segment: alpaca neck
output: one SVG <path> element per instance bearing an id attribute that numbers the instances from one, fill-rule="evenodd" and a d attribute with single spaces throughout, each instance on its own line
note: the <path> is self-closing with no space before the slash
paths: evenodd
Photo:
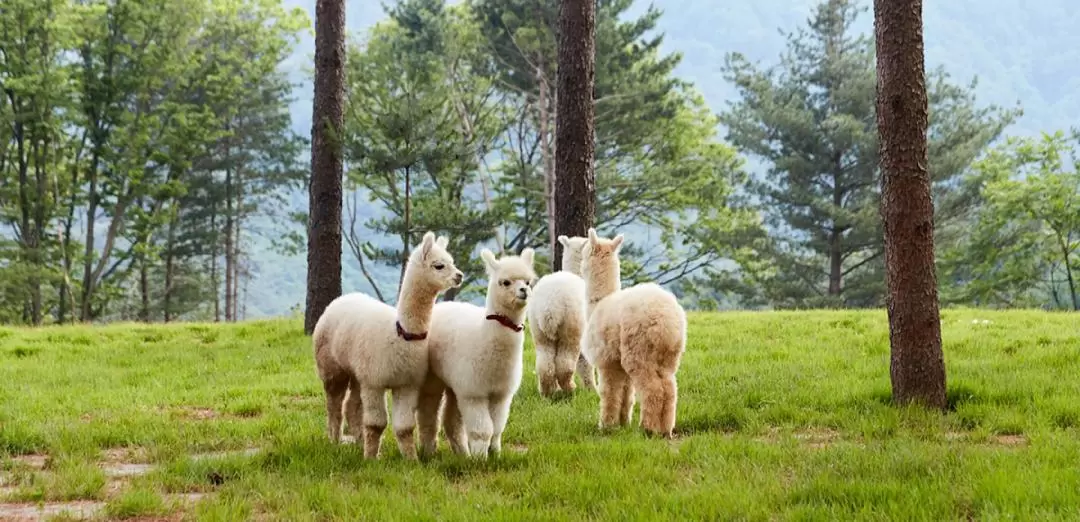
<path id="1" fill-rule="evenodd" d="M 561 270 L 577 276 L 581 277 L 581 257 L 576 255 L 572 255 L 565 251 L 561 264 Z"/>
<path id="2" fill-rule="evenodd" d="M 490 291 L 486 302 L 485 315 L 500 315 L 510 320 L 518 325 L 523 325 L 525 318 L 525 307 L 511 307 L 499 306 L 490 296 Z"/>
<path id="3" fill-rule="evenodd" d="M 600 277 L 593 277 L 586 281 L 586 297 L 588 301 L 588 310 L 591 312 L 594 306 L 603 299 L 617 292 L 621 289 L 621 281 L 618 268 L 614 270 L 600 275 Z"/>
<path id="4" fill-rule="evenodd" d="M 433 307 L 439 290 L 429 285 L 425 285 L 411 277 L 407 269 L 401 288 L 397 304 L 398 322 L 405 331 L 412 334 L 422 334 L 428 331 Z"/>

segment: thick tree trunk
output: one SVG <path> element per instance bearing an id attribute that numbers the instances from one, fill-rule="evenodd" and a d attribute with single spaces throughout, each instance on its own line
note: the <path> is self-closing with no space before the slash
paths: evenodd
<path id="1" fill-rule="evenodd" d="M 583 236 L 594 223 L 595 195 L 593 164 L 595 151 L 594 134 L 594 108 L 593 95 L 595 79 L 595 4 L 593 0 L 563 0 L 560 4 L 559 17 L 558 75 L 556 93 L 556 154 L 555 179 L 556 235 Z M 562 244 L 556 241 L 552 259 L 553 270 L 561 270 Z"/>
<path id="2" fill-rule="evenodd" d="M 883 181 L 881 212 L 883 220 L 891 352 L 891 377 L 894 402 L 898 404 L 917 403 L 936 408 L 946 408 L 946 378 L 941 342 L 939 306 L 935 270 L 933 212 L 927 150 L 928 103 L 925 83 L 922 0 L 874 0 L 877 55 L 877 120 Z"/>
<path id="3" fill-rule="evenodd" d="M 345 35 L 345 0 L 316 0 L 315 78 L 314 83 L 312 137 L 312 169 L 309 187 L 308 261 L 305 331 L 309 335 L 328 304 L 341 294 L 341 252 L 342 248 L 341 223 L 343 162 L 341 143 L 334 136 L 343 126 Z"/>
<path id="4" fill-rule="evenodd" d="M 167 323 L 173 319 L 172 310 L 172 294 L 175 283 L 175 266 L 174 266 L 176 254 L 176 228 L 180 219 L 180 202 L 174 198 L 172 213 L 168 226 L 167 233 L 167 242 L 164 261 L 165 265 L 164 286 L 162 299 L 163 313 L 163 320 Z"/>

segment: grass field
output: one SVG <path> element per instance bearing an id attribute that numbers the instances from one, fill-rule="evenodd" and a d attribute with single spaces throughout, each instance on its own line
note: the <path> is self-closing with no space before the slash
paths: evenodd
<path id="1" fill-rule="evenodd" d="M 884 311 L 691 314 L 689 343 L 679 376 L 677 440 L 648 439 L 635 428 L 604 435 L 597 428 L 598 396 L 585 392 L 555 403 L 538 397 L 530 347 L 526 351 L 526 376 L 513 405 L 501 458 L 481 463 L 454 457 L 440 440 L 439 456 L 427 462 L 404 461 L 388 435 L 380 462 L 363 461 L 359 446 L 332 446 L 325 440 L 323 395 L 314 371 L 310 345 L 297 320 L 282 320 L 223 325 L 188 324 L 0 329 L 0 486 L 0 519 L 44 508 L 67 508 L 103 518 L 140 518 L 144 520 L 654 520 L 1080 520 L 1080 315 L 947 309 L 942 318 L 952 411 L 944 415 L 890 406 L 887 327 Z"/>

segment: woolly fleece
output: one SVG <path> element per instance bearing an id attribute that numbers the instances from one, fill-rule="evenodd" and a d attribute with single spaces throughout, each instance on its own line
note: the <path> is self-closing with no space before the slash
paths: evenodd
<path id="1" fill-rule="evenodd" d="M 586 238 L 561 235 L 557 239 L 563 245 L 562 270 L 544 276 L 536 283 L 527 311 L 528 322 L 536 353 L 535 367 L 540 395 L 549 396 L 559 390 L 571 393 L 575 388 L 573 377 L 576 365 L 583 384 L 586 388 L 596 391 L 593 368 L 580 352 L 580 340 L 586 325 L 586 302 L 584 281 L 580 276 L 582 250 L 587 242 Z"/>
<path id="2" fill-rule="evenodd" d="M 641 397 L 640 425 L 648 432 L 668 437 L 672 436 L 676 418 L 677 392 L 676 374 L 686 345 L 687 323 L 685 312 L 673 294 L 653 283 L 640 284 L 627 289 L 621 289 L 620 265 L 618 255 L 623 239 L 621 233 L 612 239 L 598 237 L 594 229 L 590 229 L 584 250 L 582 266 L 589 306 L 589 321 L 583 341 L 583 354 L 599 371 L 601 400 L 600 423 L 601 428 L 629 424 L 636 391 Z"/>
<path id="3" fill-rule="evenodd" d="M 328 436 L 332 442 L 341 442 L 342 408 L 350 431 L 359 439 L 362 426 L 365 458 L 378 458 L 381 436 L 387 424 L 386 391 L 391 390 L 393 402 L 393 426 L 399 449 L 406 458 L 416 459 L 416 450 L 414 441 L 415 411 L 420 389 L 428 369 L 428 340 L 412 338 L 428 332 L 434 300 L 439 293 L 461 284 L 464 275 L 455 266 L 452 256 L 446 251 L 447 239 L 428 232 L 409 256 L 396 308 L 360 292 L 342 295 L 331 302 L 318 321 L 313 332 L 313 343 L 317 372 L 323 383 L 328 417 Z"/>
<path id="4" fill-rule="evenodd" d="M 536 276 L 533 267 L 534 250 L 527 248 L 518 256 L 507 256 L 497 260 L 492 252 L 486 249 L 481 252 L 489 278 L 485 308 L 461 302 L 444 302 L 436 305 L 432 319 L 428 377 L 423 389 L 417 413 L 422 454 L 429 455 L 435 452 L 440 399 L 444 398 L 442 421 L 444 433 L 453 452 L 483 459 L 501 451 L 501 436 L 506 425 L 512 400 L 520 385 L 523 370 L 524 322 L 527 305 Z"/>

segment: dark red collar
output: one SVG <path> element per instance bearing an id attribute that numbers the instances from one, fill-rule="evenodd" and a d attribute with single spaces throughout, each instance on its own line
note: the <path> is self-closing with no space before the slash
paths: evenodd
<path id="1" fill-rule="evenodd" d="M 414 341 L 425 340 L 427 336 L 427 332 L 416 334 L 406 332 L 401 325 L 400 322 L 396 322 L 397 335 L 406 341 Z"/>
<path id="2" fill-rule="evenodd" d="M 486 320 L 493 320 L 498 322 L 504 326 L 516 332 L 521 332 L 523 329 L 523 325 L 517 325 L 510 319 L 505 316 L 497 314 L 486 315 Z"/>

